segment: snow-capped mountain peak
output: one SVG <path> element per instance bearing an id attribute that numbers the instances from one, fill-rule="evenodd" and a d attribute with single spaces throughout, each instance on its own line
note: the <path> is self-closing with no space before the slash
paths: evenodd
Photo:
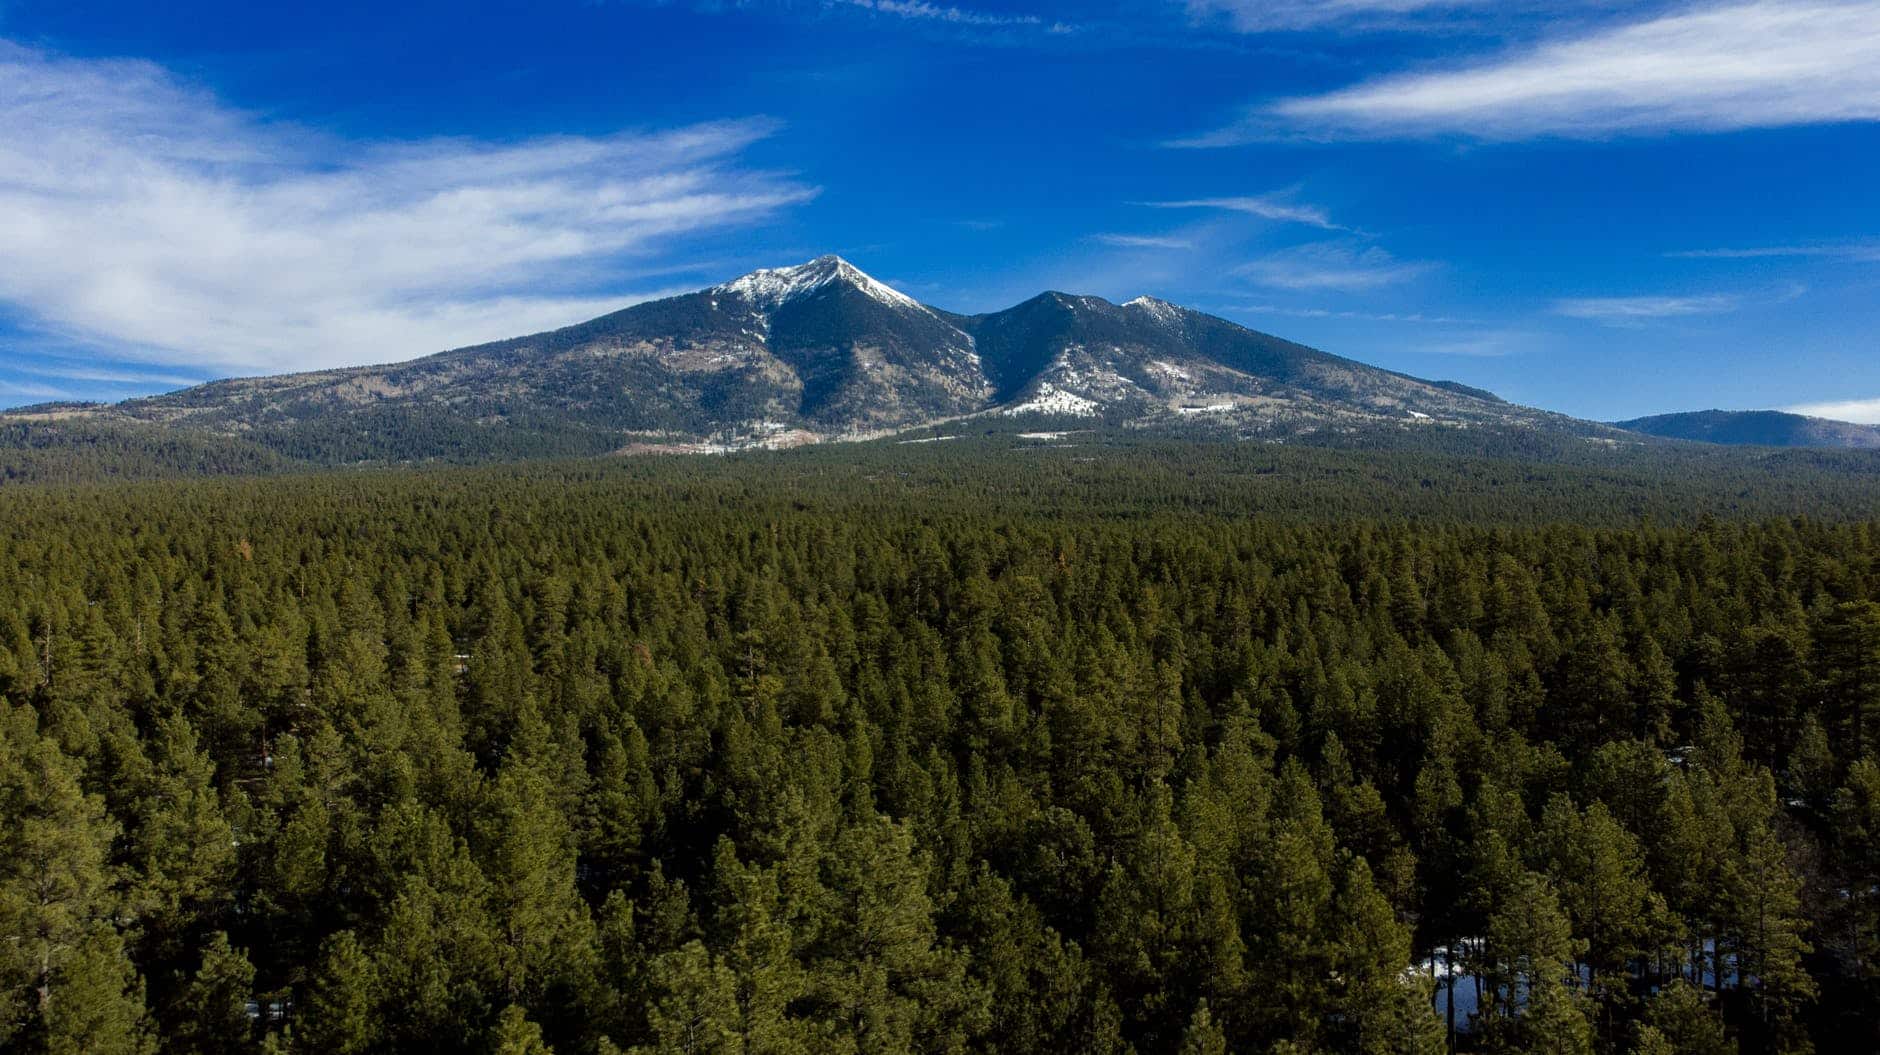
<path id="1" fill-rule="evenodd" d="M 788 267 L 760 269 L 713 289 L 714 293 L 743 295 L 762 311 L 773 310 L 780 305 L 835 283 L 846 283 L 882 303 L 895 308 L 928 311 L 920 303 L 868 275 L 838 255 L 828 254 L 802 264 Z"/>
<path id="2" fill-rule="evenodd" d="M 1143 295 L 1126 302 L 1122 307 L 1143 311 L 1161 323 L 1172 324 L 1180 322 L 1183 314 L 1183 309 L 1171 303 L 1151 296 Z"/>

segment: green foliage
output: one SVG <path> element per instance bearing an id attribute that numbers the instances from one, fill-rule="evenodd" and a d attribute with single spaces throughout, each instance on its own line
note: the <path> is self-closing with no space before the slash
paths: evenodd
<path id="1" fill-rule="evenodd" d="M 195 1055 L 234 1055 L 253 1050 L 254 1027 L 248 1015 L 255 975 L 254 967 L 240 950 L 231 948 L 226 934 L 217 932 L 203 949 L 195 972 L 185 985 L 172 1015 L 174 1024 L 168 1031 L 166 1050 Z"/>
<path id="2" fill-rule="evenodd" d="M 1880 600 L 1880 543 L 1871 524 L 1804 519 L 1592 526 L 1362 518 L 1354 462 L 1312 452 L 1284 465 L 1323 469 L 1280 516 L 1257 517 L 1269 451 L 1242 450 L 1197 464 L 1214 482 L 1179 488 L 1167 463 L 1090 468 L 1053 452 L 1001 477 L 980 461 L 754 460 L 573 470 L 429 472 L 0 492 L 0 1046 L 10 1051 L 894 1053 L 1437 1052 L 1450 1040 L 1432 985 L 1432 953 L 1456 967 L 1434 980 L 1482 999 L 1455 1021 L 1457 1048 L 1481 1051 L 1865 1051 L 1880 1045 L 1880 808 L 1869 606 Z"/>

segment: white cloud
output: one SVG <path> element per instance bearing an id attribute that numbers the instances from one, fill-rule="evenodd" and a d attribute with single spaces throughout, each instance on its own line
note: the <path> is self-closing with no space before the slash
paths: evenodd
<path id="1" fill-rule="evenodd" d="M 1289 202 L 1275 195 L 1219 197 L 1169 201 L 1142 202 L 1149 207 L 1167 209 L 1210 209 L 1237 212 L 1279 222 L 1298 223 L 1330 230 L 1346 230 L 1332 222 L 1327 211 L 1317 206 Z"/>
<path id="2" fill-rule="evenodd" d="M 1429 272 L 1435 265 L 1429 262 L 1399 261 L 1380 247 L 1361 247 L 1339 242 L 1323 242 L 1297 246 L 1276 252 L 1236 268 L 1235 273 L 1260 285 L 1293 290 L 1363 291 L 1404 282 Z"/>
<path id="3" fill-rule="evenodd" d="M 156 386 L 184 387 L 202 383 L 206 378 L 178 375 L 72 365 L 15 365 L 8 368 L 16 373 L 72 381 L 133 385 L 145 388 Z"/>
<path id="4" fill-rule="evenodd" d="M 950 23 L 967 26 L 1034 26 L 1043 24 L 1044 20 L 1038 16 L 996 14 L 931 3 L 920 0 L 839 0 L 843 4 L 903 18 Z"/>
<path id="5" fill-rule="evenodd" d="M 1224 19 L 1235 28 L 1244 32 L 1305 29 L 1339 23 L 1387 20 L 1439 10 L 1491 5 L 1492 0 L 1187 0 L 1187 10 L 1197 20 Z"/>
<path id="6" fill-rule="evenodd" d="M 14 397 L 35 401 L 44 401 L 68 398 L 69 393 L 64 390 L 31 382 L 17 382 L 0 379 L 0 397 Z"/>
<path id="7" fill-rule="evenodd" d="M 1688 250 L 1669 253 L 1670 257 L 1688 259 L 1749 259 L 1811 257 L 1822 257 L 1863 262 L 1880 262 L 1880 243 L 1855 243 L 1851 244 L 1824 244 Z"/>
<path id="8" fill-rule="evenodd" d="M 1232 310 L 1248 313 L 1312 319 L 1348 319 L 1352 320 L 1438 324 L 1465 324 L 1477 321 L 1460 317 L 1424 314 L 1419 312 L 1407 313 L 1370 312 L 1347 309 L 1331 309 L 1319 307 L 1296 307 L 1267 304 L 1250 304 L 1236 307 Z"/>
<path id="9" fill-rule="evenodd" d="M 1533 343 L 1532 335 L 1515 331 L 1490 331 L 1421 345 L 1409 350 L 1426 354 L 1481 358 L 1496 358 L 1520 353 L 1529 349 Z"/>
<path id="10" fill-rule="evenodd" d="M 1780 408 L 1790 413 L 1864 424 L 1880 424 L 1880 397 L 1872 398 L 1822 402 L 1796 405 Z"/>
<path id="11" fill-rule="evenodd" d="M 1649 296 L 1570 298 L 1556 300 L 1551 307 L 1554 314 L 1612 324 L 1635 324 L 1649 320 L 1719 314 L 1734 310 L 1738 304 L 1737 298 L 1725 295 L 1695 295 L 1691 296 Z"/>
<path id="12" fill-rule="evenodd" d="M 1173 236 L 1152 236 L 1111 233 L 1103 233 L 1090 236 L 1092 240 L 1102 244 L 1120 248 L 1134 248 L 1180 250 L 1192 249 L 1194 245 L 1193 241 Z"/>
<path id="13" fill-rule="evenodd" d="M 363 144 L 340 141 L 243 115 L 149 62 L 67 59 L 0 41 L 0 300 L 16 305 L 39 327 L 135 357 L 223 369 L 281 370 L 396 359 L 576 321 L 627 302 L 595 291 L 656 272 L 677 240 L 706 230 L 756 222 L 815 192 L 787 178 L 739 165 L 738 153 L 772 129 L 762 120 L 711 124 L 658 133 L 543 137 L 508 143 L 449 140 Z"/>
<path id="14" fill-rule="evenodd" d="M 1283 100 L 1259 109 L 1239 125 L 1188 140 L 1187 145 L 1219 146 L 1296 132 L 1329 137 L 1383 137 L 1454 133 L 1497 140 L 1544 136 L 1586 137 L 1673 130 L 1710 131 L 1880 119 L 1880 0 L 1756 0 L 1746 3 L 1701 6 L 1568 39 L 1557 39 L 1477 64 L 1389 76 L 1321 95 Z"/>

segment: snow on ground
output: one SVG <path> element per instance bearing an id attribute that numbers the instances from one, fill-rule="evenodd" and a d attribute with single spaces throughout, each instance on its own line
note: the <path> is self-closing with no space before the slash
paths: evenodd
<path id="1" fill-rule="evenodd" d="M 1453 948 L 1457 958 L 1452 966 L 1445 947 L 1436 948 L 1406 968 L 1406 973 L 1420 975 L 1432 981 L 1432 1005 L 1439 1016 L 1447 1020 L 1453 998 L 1454 1019 L 1459 1033 L 1466 1034 L 1475 1030 L 1475 1020 L 1485 1000 L 1495 995 L 1482 987 L 1482 979 L 1470 969 L 1469 960 L 1483 956 L 1486 940 L 1479 936 L 1456 938 Z M 1717 988 L 1715 939 L 1706 938 L 1700 944 L 1702 951 L 1702 969 L 1681 971 L 1680 976 L 1707 989 Z M 1736 954 L 1727 953 L 1723 956 L 1724 976 L 1727 985 L 1739 985 L 1748 980 L 1739 974 Z M 1591 985 L 1591 974 L 1583 964 L 1576 967 L 1569 981 L 1583 988 Z M 1518 985 L 1512 995 L 1517 1014 L 1526 1007 L 1528 993 L 1524 986 Z"/>
<path id="2" fill-rule="evenodd" d="M 942 436 L 937 436 L 900 440 L 896 442 L 903 445 L 910 444 L 924 444 L 955 440 L 960 437 L 956 435 L 946 435 Z"/>
<path id="3" fill-rule="evenodd" d="M 1235 409 L 1235 405 L 1232 401 L 1198 406 L 1190 405 L 1181 406 L 1176 408 L 1178 414 L 1189 415 L 1205 413 L 1222 413 L 1229 412 Z"/>
<path id="4" fill-rule="evenodd" d="M 1098 404 L 1094 401 L 1070 392 L 1061 390 L 1047 382 L 1041 384 L 1032 398 L 1024 403 L 1005 408 L 1003 413 L 1009 417 L 1028 413 L 1057 414 L 1079 416 L 1095 416 L 1098 412 Z"/>
<path id="5" fill-rule="evenodd" d="M 1429 420 L 1432 418 L 1429 414 L 1413 410 L 1408 411 L 1408 412 L 1412 418 L 1422 420 Z"/>
<path id="6" fill-rule="evenodd" d="M 1182 381 L 1193 381 L 1192 376 L 1189 371 L 1178 365 L 1162 360 L 1154 360 L 1149 364 L 1152 369 Z"/>

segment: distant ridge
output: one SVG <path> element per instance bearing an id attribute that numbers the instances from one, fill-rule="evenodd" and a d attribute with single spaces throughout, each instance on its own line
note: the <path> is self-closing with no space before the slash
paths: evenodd
<path id="1" fill-rule="evenodd" d="M 1658 437 L 1727 445 L 1753 445 L 1777 447 L 1818 447 L 1872 449 L 1880 448 L 1880 427 L 1808 416 L 1779 411 L 1739 411 L 1708 410 L 1650 416 L 1614 423 L 1617 427 Z"/>

